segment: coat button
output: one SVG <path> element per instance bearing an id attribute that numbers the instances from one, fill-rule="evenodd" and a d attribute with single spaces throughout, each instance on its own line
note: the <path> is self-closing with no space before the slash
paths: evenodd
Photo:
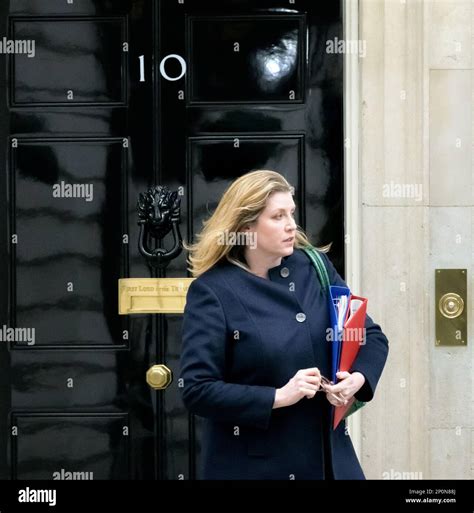
<path id="1" fill-rule="evenodd" d="M 304 322 L 306 320 L 306 316 L 305 314 L 300 312 L 296 316 L 296 320 L 299 322 Z"/>
<path id="2" fill-rule="evenodd" d="M 288 268 L 287 267 L 283 267 L 280 271 L 280 275 L 284 278 L 288 277 L 290 273 Z"/>

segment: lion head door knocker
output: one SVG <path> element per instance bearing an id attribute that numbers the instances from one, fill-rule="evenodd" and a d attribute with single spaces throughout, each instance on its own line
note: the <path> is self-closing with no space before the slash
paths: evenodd
<path id="1" fill-rule="evenodd" d="M 177 192 L 170 192 L 166 186 L 155 186 L 140 194 L 137 206 L 139 219 L 139 237 L 138 244 L 139 250 L 151 269 L 152 275 L 161 274 L 169 263 L 182 252 L 182 240 L 179 228 L 180 212 L 180 200 Z M 183 314 L 186 302 L 186 298 L 189 287 L 194 278 L 182 277 L 153 277 L 135 277 L 119 278 L 118 283 L 118 306 L 120 315 L 145 314 Z M 164 384 L 169 383 L 169 375 L 163 365 L 153 366 L 147 376 L 147 381 L 150 386 L 157 389 L 164 388 Z M 172 249 L 161 248 L 163 240 L 172 231 L 174 239 L 174 244 Z"/>
<path id="2" fill-rule="evenodd" d="M 182 240 L 179 228 L 180 214 L 180 199 L 177 192 L 170 192 L 167 186 L 158 185 L 150 188 L 146 193 L 140 193 L 137 207 L 139 219 L 138 223 L 140 227 L 139 238 L 139 250 L 146 260 L 150 267 L 164 269 L 169 263 L 181 253 L 182 249 Z M 169 250 L 162 248 L 153 248 L 156 244 L 151 243 L 152 239 L 161 241 L 171 230 L 174 238 L 174 246 Z"/>

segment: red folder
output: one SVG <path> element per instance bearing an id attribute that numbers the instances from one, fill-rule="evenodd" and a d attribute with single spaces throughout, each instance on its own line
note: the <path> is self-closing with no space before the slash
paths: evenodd
<path id="1" fill-rule="evenodd" d="M 365 326 L 367 306 L 367 298 L 351 295 L 349 301 L 343 333 L 339 363 L 339 372 L 349 371 L 350 370 L 362 344 L 365 343 Z M 336 429 L 338 425 L 356 401 L 355 397 L 352 397 L 346 405 L 335 407 L 334 410 L 333 429 Z M 355 312 L 351 314 L 351 304 L 353 300 L 361 301 L 360 305 Z"/>

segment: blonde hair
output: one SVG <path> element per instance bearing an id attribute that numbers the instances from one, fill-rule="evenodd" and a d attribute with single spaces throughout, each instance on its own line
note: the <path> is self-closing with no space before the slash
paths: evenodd
<path id="1" fill-rule="evenodd" d="M 234 181 L 225 191 L 217 207 L 211 217 L 203 222 L 203 230 L 196 236 L 197 242 L 193 244 L 188 244 L 183 241 L 183 247 L 191 253 L 187 261 L 190 266 L 188 269 L 193 277 L 197 277 L 224 259 L 246 270 L 250 271 L 244 260 L 244 245 L 219 244 L 218 242 L 224 233 L 239 233 L 244 226 L 254 223 L 265 208 L 268 197 L 274 192 L 292 192 L 292 187 L 282 175 L 274 171 L 268 170 L 258 170 L 245 174 Z M 296 229 L 294 247 L 302 248 L 311 244 L 303 230 L 298 225 Z M 317 249 L 327 253 L 332 243 Z"/>

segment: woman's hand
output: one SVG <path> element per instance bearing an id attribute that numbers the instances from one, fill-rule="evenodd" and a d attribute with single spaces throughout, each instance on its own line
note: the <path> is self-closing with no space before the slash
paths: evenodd
<path id="1" fill-rule="evenodd" d="M 331 404 L 335 406 L 341 406 L 347 403 L 362 386 L 365 382 L 365 378 L 363 374 L 359 372 L 350 373 L 348 372 L 339 372 L 335 375 L 342 380 L 338 383 L 334 385 L 328 385 L 323 383 L 322 387 L 326 393 L 326 397 Z"/>
<path id="2" fill-rule="evenodd" d="M 313 398 L 318 390 L 320 389 L 321 381 L 321 375 L 318 368 L 309 368 L 307 369 L 300 369 L 288 382 L 284 387 L 276 390 L 275 399 L 273 407 L 274 408 L 289 406 L 294 404 L 304 397 Z"/>

